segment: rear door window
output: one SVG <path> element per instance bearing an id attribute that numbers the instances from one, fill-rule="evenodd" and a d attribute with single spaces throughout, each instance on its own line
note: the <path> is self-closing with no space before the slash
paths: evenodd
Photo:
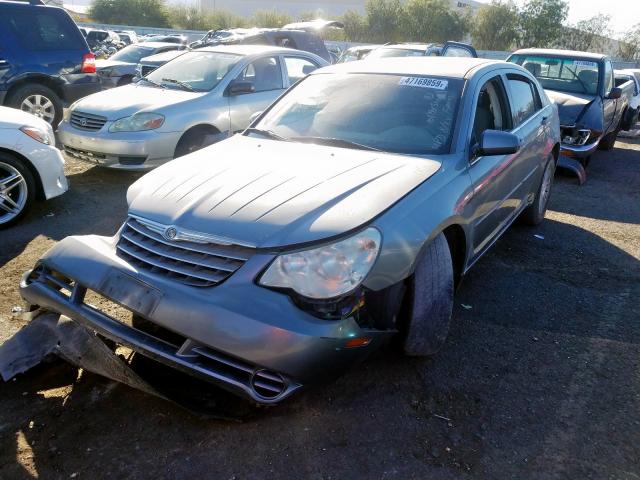
<path id="1" fill-rule="evenodd" d="M 293 57 L 285 56 L 284 60 L 290 85 L 292 85 L 304 77 L 318 68 L 318 66 L 307 59 L 299 57 Z"/>
<path id="2" fill-rule="evenodd" d="M 75 50 L 84 43 L 76 26 L 63 10 L 52 9 L 44 9 L 38 12 L 10 10 L 6 16 L 1 17 L 0 24 L 12 32 L 17 37 L 24 48 L 31 50 Z"/>

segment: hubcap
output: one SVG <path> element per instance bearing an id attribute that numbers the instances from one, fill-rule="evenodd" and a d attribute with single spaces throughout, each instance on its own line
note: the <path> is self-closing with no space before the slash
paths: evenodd
<path id="1" fill-rule="evenodd" d="M 546 209 L 547 203 L 549 199 L 552 182 L 553 178 L 554 168 L 554 163 L 551 159 L 546 166 L 541 186 L 540 193 L 540 198 L 539 207 L 541 215 Z"/>
<path id="2" fill-rule="evenodd" d="M 0 224 L 6 223 L 20 214 L 26 205 L 28 193 L 26 181 L 19 171 L 11 165 L 0 162 Z"/>
<path id="3" fill-rule="evenodd" d="M 24 99 L 21 105 L 21 110 L 28 112 L 38 117 L 43 119 L 49 123 L 52 123 L 55 117 L 55 109 L 52 101 L 44 95 L 37 94 L 33 94 Z"/>

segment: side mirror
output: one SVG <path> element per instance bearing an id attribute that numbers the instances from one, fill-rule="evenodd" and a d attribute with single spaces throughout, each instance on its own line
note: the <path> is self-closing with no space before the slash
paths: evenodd
<path id="1" fill-rule="evenodd" d="M 246 94 L 255 92 L 255 87 L 252 81 L 233 80 L 229 85 L 227 89 L 227 95 L 231 96 Z"/>
<path id="2" fill-rule="evenodd" d="M 607 97 L 609 99 L 617 99 L 621 98 L 622 94 L 622 89 L 619 87 L 615 87 L 613 88 L 612 88 Z"/>
<path id="3" fill-rule="evenodd" d="M 478 156 L 507 155 L 516 153 L 520 149 L 519 138 L 514 134 L 496 130 L 485 130 L 482 134 L 480 141 L 475 153 Z"/>
<path id="4" fill-rule="evenodd" d="M 262 116 L 263 111 L 257 111 L 251 115 L 249 121 L 249 125 L 252 125 L 257 119 L 261 114 Z"/>

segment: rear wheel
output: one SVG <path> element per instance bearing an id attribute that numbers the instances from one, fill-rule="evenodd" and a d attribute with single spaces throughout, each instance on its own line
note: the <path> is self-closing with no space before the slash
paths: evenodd
<path id="1" fill-rule="evenodd" d="M 0 229 L 8 227 L 14 224 L 24 216 L 31 206 L 35 198 L 35 181 L 29 169 L 19 160 L 5 153 L 0 153 Z"/>
<path id="2" fill-rule="evenodd" d="M 428 356 L 437 353 L 444 343 L 447 336 L 453 307 L 454 275 L 452 259 L 448 244 L 444 234 L 439 234 L 427 247 L 420 256 L 413 276 L 409 293 L 410 311 L 405 328 L 405 335 L 402 348 L 407 356 Z"/>
<path id="3" fill-rule="evenodd" d="M 29 83 L 20 87 L 12 93 L 8 101 L 8 105 L 17 108 L 41 118 L 49 123 L 54 127 L 58 125 L 62 118 L 63 110 L 62 102 L 56 93 L 49 88 L 43 85 L 33 83 Z"/>
<path id="4" fill-rule="evenodd" d="M 521 218 L 525 223 L 533 226 L 538 225 L 544 220 L 555 172 L 555 160 L 552 156 L 547 162 L 538 191 L 532 204 L 523 211 Z"/>

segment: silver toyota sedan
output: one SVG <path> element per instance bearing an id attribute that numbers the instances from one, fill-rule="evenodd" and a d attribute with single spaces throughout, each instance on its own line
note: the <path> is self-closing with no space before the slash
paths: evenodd
<path id="1" fill-rule="evenodd" d="M 559 113 L 533 75 L 518 65 L 481 59 L 427 58 L 422 57 L 345 63 L 324 68 L 306 77 L 267 109 L 244 133 L 167 164 L 142 177 L 128 190 L 129 215 L 115 236 L 70 236 L 54 246 L 24 278 L 20 291 L 32 308 L 38 306 L 71 317 L 78 325 L 162 363 L 206 379 L 260 403 L 277 403 L 303 387 L 333 376 L 396 336 L 406 355 L 434 355 L 443 345 L 449 329 L 456 283 L 517 218 L 535 226 L 544 219 L 560 148 Z M 86 291 L 97 293 L 129 313 L 120 319 L 110 316 L 110 307 L 93 308 Z"/>
<path id="2" fill-rule="evenodd" d="M 290 86 L 317 68 L 327 65 L 326 61 L 312 53 L 276 47 L 262 46 L 221 46 L 191 51 L 179 56 L 142 78 L 135 84 L 124 86 L 90 95 L 73 104 L 66 113 L 58 131 L 66 155 L 98 165 L 120 169 L 146 170 L 225 138 L 247 127 L 252 114 L 265 109 Z"/>

